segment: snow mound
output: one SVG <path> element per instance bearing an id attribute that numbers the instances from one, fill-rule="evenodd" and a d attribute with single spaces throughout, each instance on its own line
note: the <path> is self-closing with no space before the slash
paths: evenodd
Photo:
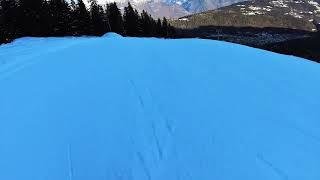
<path id="1" fill-rule="evenodd" d="M 120 38 L 124 36 L 121 35 L 113 32 L 109 32 L 105 34 L 101 37 L 108 38 Z"/>
<path id="2" fill-rule="evenodd" d="M 0 46 L 0 75 L 0 180 L 7 180 L 143 180 L 289 180 L 320 180 L 320 153 L 320 68 L 319 64 L 296 58 L 224 42 L 190 39 L 173 40 L 155 39 L 124 38 L 120 40 L 112 38 L 45 38 L 41 41 L 27 40 L 20 44 Z"/>

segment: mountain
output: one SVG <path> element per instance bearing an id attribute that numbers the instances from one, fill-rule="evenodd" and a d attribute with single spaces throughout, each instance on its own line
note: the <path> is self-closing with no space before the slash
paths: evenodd
<path id="1" fill-rule="evenodd" d="M 295 29 L 309 31 L 317 31 L 317 27 L 320 22 L 320 0 L 255 0 L 253 1 L 249 1 L 237 3 L 229 6 L 223 7 L 218 9 L 183 17 L 172 23 L 178 28 L 185 28 L 189 29 L 196 28 L 203 26 L 218 26 L 241 27 L 256 27 L 260 28 L 267 27 L 282 28 Z"/>
<path id="2" fill-rule="evenodd" d="M 132 6 L 141 12 L 143 10 L 145 10 L 155 18 L 160 18 L 164 17 L 171 18 L 176 18 L 184 16 L 190 14 L 189 12 L 179 5 L 177 4 L 169 4 L 165 2 L 156 0 L 150 0 L 152 1 L 136 2 L 131 2 Z M 118 4 L 120 8 L 127 6 L 127 2 L 121 3 L 120 1 Z"/>
<path id="3" fill-rule="evenodd" d="M 166 2 L 169 4 L 175 4 L 179 5 L 188 12 L 191 13 L 196 13 L 210 10 L 225 6 L 241 1 L 244 1 L 242 0 L 168 0 L 164 2 Z"/>
<path id="4" fill-rule="evenodd" d="M 176 28 L 177 37 L 184 38 L 200 38 L 220 40 L 241 44 L 249 46 L 297 56 L 310 59 L 315 61 L 320 62 L 319 54 L 320 50 L 320 46 L 317 45 L 320 27 L 320 0 L 256 0 L 237 3 L 232 5 L 209 11 L 186 16 L 182 17 L 177 20 L 173 20 L 169 23 Z"/>
<path id="5" fill-rule="evenodd" d="M 320 65 L 306 60 L 225 42 L 195 39 L 180 39 L 171 40 L 151 38 L 124 38 L 118 35 L 108 34 L 104 37 L 58 38 L 22 38 L 0 47 L 0 180 L 132 180 L 230 180 L 234 179 L 245 180 L 320 180 L 319 166 L 320 136 L 319 108 L 320 90 Z"/>
<path id="6" fill-rule="evenodd" d="M 121 7 L 123 7 L 127 5 L 128 1 L 136 8 L 141 11 L 146 10 L 155 17 L 162 17 L 164 16 L 170 18 L 178 18 L 189 14 L 201 12 L 217 8 L 235 3 L 244 0 L 115 0 L 120 6 Z M 99 3 L 104 4 L 107 2 L 114 2 L 114 0 L 104 0 L 100 0 Z"/>

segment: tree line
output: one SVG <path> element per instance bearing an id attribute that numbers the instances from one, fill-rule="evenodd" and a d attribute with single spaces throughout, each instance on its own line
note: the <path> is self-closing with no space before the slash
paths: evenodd
<path id="1" fill-rule="evenodd" d="M 168 22 L 166 18 L 154 20 L 152 16 L 144 11 L 140 13 L 135 9 L 134 9 L 130 3 L 124 8 L 123 12 L 119 9 L 116 3 L 109 3 L 104 6 L 99 5 L 96 0 L 89 0 L 90 7 L 86 6 L 83 0 L 71 0 L 69 4 L 66 0 L 0 0 L 0 42 L 9 42 L 16 38 L 27 36 L 39 37 L 58 36 L 74 36 L 91 35 L 100 36 L 107 32 L 115 32 L 124 36 L 147 37 L 171 37 L 174 33 L 174 29 Z"/>

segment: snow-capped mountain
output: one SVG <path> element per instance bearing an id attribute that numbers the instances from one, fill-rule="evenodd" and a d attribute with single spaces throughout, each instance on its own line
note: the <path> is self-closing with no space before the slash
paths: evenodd
<path id="1" fill-rule="evenodd" d="M 320 0 L 256 0 L 250 1 L 241 2 L 228 6 L 217 9 L 183 17 L 173 23 L 176 27 L 183 28 L 194 28 L 206 26 L 219 26 L 242 27 L 256 27 L 260 28 L 267 27 L 284 28 L 311 31 L 317 31 L 318 27 L 320 24 Z"/>
<path id="2" fill-rule="evenodd" d="M 116 2 L 118 3 L 120 7 L 122 7 L 126 5 L 128 1 L 136 8 L 139 10 L 143 10 L 142 9 L 146 10 L 155 17 L 163 17 L 163 16 L 171 18 L 176 18 L 184 16 L 189 14 L 201 12 L 225 6 L 238 2 L 242 1 L 244 0 L 99 0 L 100 5 L 101 4 L 105 4 L 107 2 Z"/>

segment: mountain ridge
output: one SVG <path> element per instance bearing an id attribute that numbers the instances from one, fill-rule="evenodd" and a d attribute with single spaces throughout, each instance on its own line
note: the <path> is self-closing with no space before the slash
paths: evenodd
<path id="1" fill-rule="evenodd" d="M 205 26 L 214 26 L 255 27 L 262 28 L 266 27 L 283 28 L 311 31 L 317 31 L 317 28 L 320 23 L 320 0 L 280 0 L 276 1 L 272 0 L 255 0 L 253 1 L 249 1 L 241 2 L 228 6 L 217 9 L 185 16 L 171 22 L 175 27 L 185 29 L 183 28 L 190 29 Z"/>
<path id="2" fill-rule="evenodd" d="M 232 4 L 237 2 L 244 1 L 242 0 L 101 0 L 97 1 L 101 4 L 104 4 L 108 2 L 116 2 L 121 9 L 129 2 L 136 8 L 141 11 L 144 10 L 148 11 L 152 16 L 157 17 L 178 18 L 187 15 L 214 9 Z"/>

